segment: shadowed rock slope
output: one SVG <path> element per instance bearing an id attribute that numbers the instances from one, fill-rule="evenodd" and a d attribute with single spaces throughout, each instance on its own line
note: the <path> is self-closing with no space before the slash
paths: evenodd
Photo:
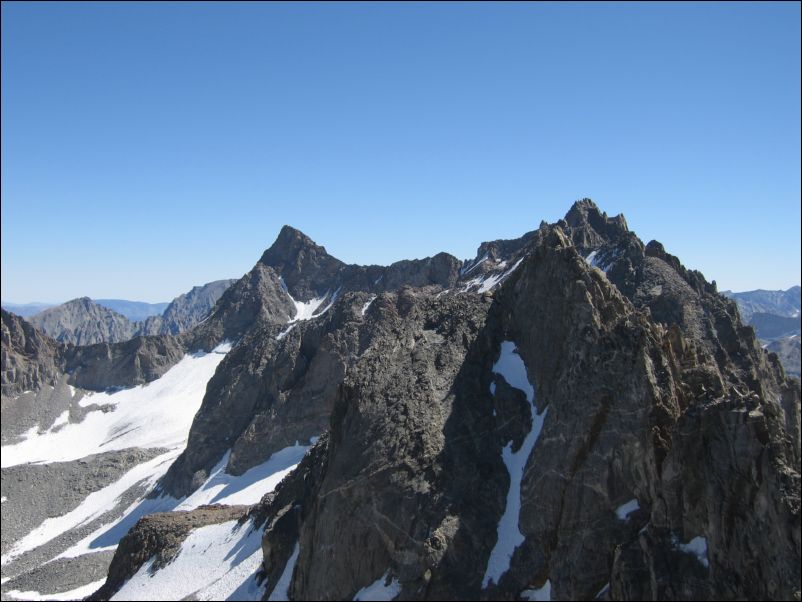
<path id="1" fill-rule="evenodd" d="M 290 599 L 350 599 L 365 587 L 383 588 L 400 599 L 516 599 L 548 594 L 555 599 L 794 599 L 800 591 L 800 382 L 787 378 L 776 356 L 761 349 L 751 328 L 742 324 L 735 306 L 698 272 L 687 269 L 657 242 L 642 243 L 619 216 L 611 218 L 583 199 L 562 219 L 515 240 L 484 243 L 474 261 L 461 263 L 448 255 L 386 267 L 344 265 L 296 230 L 286 227 L 254 269 L 222 296 L 209 320 L 181 337 L 182 345 L 208 347 L 227 337 L 237 342 L 210 382 L 186 449 L 161 485 L 176 496 L 192 492 L 226 451 L 231 451 L 228 470 L 237 475 L 293 441 L 324 434 L 300 465 L 250 513 L 262 527 L 266 599 L 286 572 Z M 318 312 L 301 321 L 298 300 L 322 299 Z M 125 579 L 107 581 L 103 595 L 112 595 Z"/>

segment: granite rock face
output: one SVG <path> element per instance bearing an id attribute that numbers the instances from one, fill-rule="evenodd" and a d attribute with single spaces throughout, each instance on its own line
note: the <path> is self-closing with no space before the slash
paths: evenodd
<path id="1" fill-rule="evenodd" d="M 41 388 L 45 384 L 55 384 L 61 371 L 61 361 L 59 355 L 60 345 L 40 332 L 20 317 L 1 309 L 0 335 L 2 343 L 0 350 L 0 357 L 2 377 L 1 381 L 3 397 Z"/>
<path id="2" fill-rule="evenodd" d="M 345 265 L 298 231 L 286 226 L 252 270 L 223 293 L 206 320 L 178 336 L 145 337 L 124 344 L 73 348 L 42 341 L 43 354 L 74 381 L 93 387 L 155 378 L 187 351 L 209 350 L 227 340 L 234 345 L 209 382 L 185 448 L 157 489 L 181 498 L 195 490 L 227 452 L 227 473 L 239 475 L 295 442 L 320 437 L 298 466 L 247 515 L 263 529 L 264 598 L 270 597 L 286 572 L 290 599 L 351 599 L 366 586 L 403 599 L 518 599 L 549 595 L 554 599 L 794 599 L 800 592 L 800 387 L 741 321 L 736 304 L 653 240 L 646 245 L 629 229 L 623 216 L 609 217 L 584 198 L 554 225 L 545 224 L 518 239 L 483 243 L 474 260 L 461 262 L 447 254 L 385 266 Z M 156 515 L 143 519 L 121 543 L 99 600 L 108 598 L 151 557 L 167 563 L 191 529 L 232 518 L 224 510 Z"/>
<path id="3" fill-rule="evenodd" d="M 350 599 L 358 590 L 388 575 L 399 582 L 401 599 L 512 599 L 548 584 L 553 598 L 588 599 L 603 591 L 614 598 L 696 599 L 793 597 L 799 590 L 799 436 L 788 433 L 799 407 L 799 390 L 738 325 L 737 315 L 718 316 L 720 330 L 728 316 L 738 347 L 724 335 L 719 339 L 686 337 L 677 325 L 656 323 L 646 306 L 638 307 L 578 254 L 567 233 L 555 226 L 534 237 L 528 258 L 491 299 L 487 296 L 440 296 L 406 292 L 381 308 L 385 334 L 377 333 L 344 378 L 332 413 L 330 433 L 262 505 L 266 526 L 263 548 L 267 575 L 282 571 L 295 541 L 301 547 L 289 594 L 296 599 Z M 536 420 L 542 419 L 542 430 L 522 472 L 517 523 L 521 539 L 504 571 L 490 571 L 499 524 L 510 507 L 502 449 L 509 440 L 513 452 L 531 427 L 510 399 L 500 400 L 501 378 L 492 371 L 503 341 L 513 341 L 535 391 Z M 702 322 L 718 307 L 704 296 L 715 294 L 698 279 L 693 308 Z M 700 349 L 726 350 L 722 369 L 713 356 L 699 373 Z M 687 283 L 680 265 L 658 258 Z"/>

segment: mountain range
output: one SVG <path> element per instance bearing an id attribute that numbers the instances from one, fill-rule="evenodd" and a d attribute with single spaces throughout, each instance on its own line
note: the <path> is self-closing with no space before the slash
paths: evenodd
<path id="1" fill-rule="evenodd" d="M 150 303 L 118 299 L 94 299 L 95 303 L 121 314 L 131 321 L 135 322 L 142 321 L 151 316 L 162 314 L 169 304 L 168 302 L 160 303 Z M 23 317 L 31 316 L 49 308 L 54 307 L 59 304 L 53 303 L 42 303 L 36 302 L 24 304 L 19 304 L 2 302 L 2 307 L 8 311 Z"/>
<path id="2" fill-rule="evenodd" d="M 795 286 L 783 291 L 774 291 L 758 290 L 736 293 L 725 290 L 722 294 L 735 300 L 744 321 L 755 329 L 757 336 L 768 350 L 777 354 L 788 373 L 799 378 L 801 373 L 800 354 L 800 338 L 802 324 L 800 316 L 800 307 L 801 299 L 799 286 Z"/>
<path id="3" fill-rule="evenodd" d="M 376 267 L 344 264 L 298 230 L 285 226 L 251 271 L 222 291 L 208 316 L 178 331 L 80 346 L 55 341 L 18 316 L 2 311 L 2 590 L 4 596 L 109 599 L 798 599 L 800 590 L 800 385 L 744 323 L 736 303 L 654 241 L 644 245 L 621 216 L 609 217 L 587 198 L 574 204 L 563 219 L 513 239 L 482 243 L 474 260 L 462 261 L 448 254 Z"/>
<path id="4" fill-rule="evenodd" d="M 220 296 L 236 280 L 219 280 L 195 287 L 187 293 L 181 295 L 168 304 L 153 304 L 116 300 L 93 300 L 87 297 L 72 300 L 60 305 L 51 307 L 27 317 L 28 321 L 40 330 L 57 341 L 75 345 L 89 345 L 99 343 L 118 343 L 140 336 L 178 333 L 188 329 L 206 318 Z M 131 315 L 144 316 L 143 321 L 132 321 Z M 160 307 L 164 310 L 157 314 L 151 313 Z M 125 311 L 127 315 L 120 313 L 113 308 Z"/>

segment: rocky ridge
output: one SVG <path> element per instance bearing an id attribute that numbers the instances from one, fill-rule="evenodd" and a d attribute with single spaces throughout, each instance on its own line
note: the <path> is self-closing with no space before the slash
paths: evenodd
<path id="1" fill-rule="evenodd" d="M 97 386 L 114 380 L 155 379 L 187 350 L 210 349 L 227 339 L 236 343 L 210 380 L 186 447 L 158 489 L 180 497 L 197 489 L 223 454 L 229 453 L 227 472 L 241 475 L 293 441 L 322 435 L 300 465 L 248 515 L 263 528 L 263 597 L 285 593 L 292 599 L 349 599 L 368 586 L 408 599 L 512 599 L 549 594 L 554 598 L 657 599 L 794 598 L 800 591 L 800 383 L 787 378 L 776 356 L 763 352 L 751 328 L 741 323 L 735 304 L 655 242 L 644 245 L 619 216 L 611 218 L 583 199 L 558 224 L 546 224 L 516 240 L 483 243 L 473 261 L 462 262 L 446 254 L 385 267 L 344 265 L 298 231 L 286 226 L 250 273 L 226 290 L 205 322 L 178 336 L 139 339 L 139 347 L 95 346 L 91 355 L 71 355 L 61 346 L 40 342 L 44 353 L 69 378 Z M 188 531 L 168 537 L 184 519 L 173 515 L 141 520 L 128 536 L 153 542 L 133 561 L 129 545 L 121 545 L 99 599 L 110 597 L 148 558 L 168 555 Z M 28 374 L 29 368 L 7 372 L 5 355 L 2 375 Z"/>

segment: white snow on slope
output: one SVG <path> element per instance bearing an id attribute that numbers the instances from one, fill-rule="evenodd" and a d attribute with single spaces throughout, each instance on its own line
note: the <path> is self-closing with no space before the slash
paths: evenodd
<path id="1" fill-rule="evenodd" d="M 271 601 L 289 601 L 289 589 L 292 577 L 299 554 L 299 542 L 296 542 L 293 552 L 288 560 L 283 572 L 279 579 L 268 600 Z"/>
<path id="2" fill-rule="evenodd" d="M 76 460 L 92 454 L 135 447 L 144 448 L 162 447 L 172 449 L 185 447 L 192 420 L 201 404 L 208 381 L 225 355 L 220 346 L 212 353 L 187 355 L 160 378 L 147 384 L 114 392 L 97 393 L 91 396 L 92 403 L 117 406 L 110 412 L 92 412 L 80 423 L 68 424 L 56 432 L 31 434 L 19 443 L 2 447 L 2 468 L 31 462 L 42 463 Z"/>
<path id="3" fill-rule="evenodd" d="M 296 467 L 311 446 L 298 445 L 297 441 L 294 446 L 287 447 L 271 455 L 267 461 L 250 469 L 238 477 L 224 472 L 230 458 L 230 451 L 226 452 L 216 466 L 211 470 L 209 478 L 202 486 L 177 506 L 176 510 L 188 510 L 206 504 L 247 505 L 258 503 L 265 494 L 271 492 L 280 481 Z"/>
<path id="4" fill-rule="evenodd" d="M 697 536 L 686 543 L 681 543 L 675 538 L 675 544 L 677 548 L 683 552 L 696 556 L 697 560 L 705 567 L 709 566 L 708 556 L 707 541 L 705 537 L 701 536 Z"/>
<path id="5" fill-rule="evenodd" d="M 528 379 L 527 370 L 522 358 L 518 353 L 515 343 L 508 341 L 502 341 L 499 358 L 492 367 L 493 372 L 502 376 L 509 385 L 520 390 L 525 393 L 527 401 L 531 404 L 533 403 L 535 391 Z"/>
<path id="6" fill-rule="evenodd" d="M 144 564 L 130 580 L 113 596 L 111 600 L 179 600 L 191 595 L 202 600 L 224 600 L 236 594 L 237 600 L 260 599 L 263 592 L 259 587 L 248 588 L 252 584 L 252 577 L 258 569 L 262 559 L 261 545 L 262 529 L 254 529 L 251 521 L 238 527 L 237 520 L 195 529 L 183 542 L 177 556 L 171 563 L 153 573 L 153 558 Z M 253 597 L 245 597 L 250 593 Z"/>
<path id="7" fill-rule="evenodd" d="M 541 414 L 537 414 L 534 402 L 534 389 L 528 379 L 525 364 L 516 349 L 515 343 L 505 340 L 501 345 L 500 355 L 493 367 L 493 372 L 502 376 L 509 385 L 524 392 L 529 403 L 533 426 L 517 452 L 512 452 L 512 440 L 502 449 L 502 458 L 510 476 L 510 484 L 504 513 L 499 521 L 497 542 L 490 554 L 482 585 L 485 589 L 491 581 L 497 584 L 504 573 L 509 569 L 512 556 L 516 548 L 523 543 L 524 537 L 519 528 L 519 519 L 521 504 L 521 483 L 526 463 L 540 435 L 547 413 L 547 407 Z M 491 393 L 495 394 L 495 387 L 491 387 Z"/>
<path id="8" fill-rule="evenodd" d="M 476 293 L 484 293 L 494 288 L 516 270 L 524 258 L 520 257 L 513 266 L 504 272 L 500 272 L 487 276 L 478 276 L 466 282 L 460 292 L 467 292 L 474 287 L 478 287 Z"/>
<path id="9" fill-rule="evenodd" d="M 478 260 L 474 263 L 464 267 L 460 269 L 460 276 L 464 276 L 473 270 L 488 259 L 488 256 L 485 254 L 482 258 Z"/>
<path id="10" fill-rule="evenodd" d="M 58 430 L 59 428 L 68 424 L 69 422 L 69 409 L 68 409 L 58 416 L 49 430 L 51 432 Z"/>
<path id="11" fill-rule="evenodd" d="M 616 509 L 615 512 L 619 520 L 628 520 L 628 516 L 633 512 L 639 509 L 640 507 L 637 499 L 633 499 L 623 504 Z"/>
<path id="12" fill-rule="evenodd" d="M 598 256 L 599 250 L 597 250 L 590 253 L 584 260 L 591 266 L 601 269 L 606 274 L 614 264 L 619 255 L 619 251 L 613 251 L 612 256 L 608 252 L 606 259 L 604 259 Z"/>
<path id="13" fill-rule="evenodd" d="M 44 594 L 34 591 L 23 591 L 14 590 L 10 591 L 5 594 L 15 599 L 22 600 L 38 601 L 43 600 L 80 600 L 87 596 L 91 595 L 105 583 L 105 578 L 98 581 L 68 591 L 51 594 Z"/>
<path id="14" fill-rule="evenodd" d="M 179 450 L 173 450 L 136 466 L 123 475 L 121 479 L 87 496 L 78 507 L 64 515 L 47 519 L 36 528 L 14 543 L 8 553 L 2 556 L 2 564 L 5 564 L 27 551 L 32 550 L 48 542 L 69 530 L 91 521 L 113 508 L 120 496 L 131 487 L 144 481 L 150 486 L 166 471 L 170 464 L 179 454 Z"/>
<path id="15" fill-rule="evenodd" d="M 388 584 L 389 570 L 384 575 L 369 585 L 364 587 L 357 592 L 352 600 L 357 601 L 391 601 L 400 593 L 401 587 L 397 579 L 393 578 Z"/>
<path id="16" fill-rule="evenodd" d="M 377 297 L 376 295 L 372 295 L 368 301 L 364 304 L 361 310 L 361 315 L 364 316 L 368 310 L 370 306 L 376 298 Z"/>
<path id="17" fill-rule="evenodd" d="M 276 340 L 281 340 L 287 336 L 292 329 L 296 326 L 297 322 L 291 322 L 287 328 L 277 335 Z"/>
<path id="18" fill-rule="evenodd" d="M 225 473 L 225 469 L 230 453 L 228 451 L 213 469 L 207 481 L 197 490 L 187 498 L 178 499 L 168 496 L 141 499 L 130 506 L 121 517 L 97 529 L 62 553 L 56 558 L 70 558 L 90 553 L 106 550 L 113 550 L 122 536 L 143 516 L 157 512 L 164 512 L 176 510 L 191 510 L 201 505 L 214 503 L 227 505 L 250 504 L 258 502 L 263 495 L 273 490 L 283 477 L 293 470 L 304 454 L 312 446 L 302 446 L 297 444 L 277 451 L 265 462 L 247 471 L 242 475 L 236 476 Z M 166 465 L 155 478 L 159 479 L 166 470 Z M 318 438 L 312 438 L 311 444 Z"/>
<path id="19" fill-rule="evenodd" d="M 288 323 L 303 321 L 309 320 L 318 317 L 326 312 L 333 305 L 337 298 L 341 289 L 340 287 L 332 294 L 327 293 L 321 297 L 312 299 L 308 301 L 296 301 L 285 287 L 284 289 L 286 293 L 290 298 L 296 307 L 296 314 Z M 329 303 L 321 310 L 318 308 L 330 297 Z"/>

